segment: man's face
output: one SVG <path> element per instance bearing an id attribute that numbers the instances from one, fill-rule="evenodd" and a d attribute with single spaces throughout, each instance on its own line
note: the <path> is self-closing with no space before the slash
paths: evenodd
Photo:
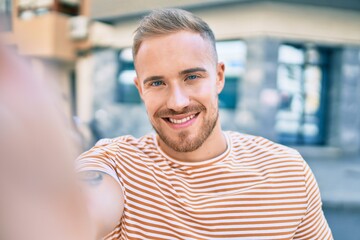
<path id="1" fill-rule="evenodd" d="M 224 67 L 223 63 L 217 64 L 210 43 L 198 34 L 186 31 L 182 31 L 173 34 L 150 38 L 143 41 L 136 57 L 136 64 L 137 78 L 135 82 L 143 101 L 144 101 L 151 124 L 158 134 L 161 140 L 169 147 L 178 152 L 190 152 L 196 150 L 202 145 L 212 132 L 217 123 L 218 115 L 218 95 L 222 90 L 224 83 Z"/>

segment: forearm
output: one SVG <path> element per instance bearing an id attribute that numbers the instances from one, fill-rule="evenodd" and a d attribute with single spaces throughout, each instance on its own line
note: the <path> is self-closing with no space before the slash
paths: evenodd
<path id="1" fill-rule="evenodd" d="M 118 182 L 113 179 L 110 175 L 100 171 L 87 171 L 79 173 L 81 181 L 81 187 L 84 198 L 84 203 L 86 206 L 89 217 L 97 239 L 101 239 L 113 231 L 119 223 L 124 209 L 124 200 L 122 190 Z"/>

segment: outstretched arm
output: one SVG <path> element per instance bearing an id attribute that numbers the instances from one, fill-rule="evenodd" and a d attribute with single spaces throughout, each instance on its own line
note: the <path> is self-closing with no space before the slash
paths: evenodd
<path id="1" fill-rule="evenodd" d="M 28 65 L 3 47 L 0 42 L 0 192 L 0 239 L 15 240 L 22 239 L 51 240 L 96 240 L 106 234 L 120 220 L 123 206 L 121 189 L 119 185 L 111 176 L 98 172 L 83 173 L 80 189 L 74 169 L 73 160 L 79 155 L 79 149 L 71 134 L 70 124 L 66 122 L 66 117 L 59 110 L 56 100 L 56 95 L 44 84 L 51 80 L 41 81 L 36 78 Z"/>
<path id="2" fill-rule="evenodd" d="M 120 185 L 114 178 L 105 173 L 98 171 L 85 171 L 79 173 L 81 183 L 80 183 L 83 194 L 86 207 L 89 214 L 89 218 L 95 232 L 96 240 L 106 236 L 116 227 L 120 220 L 123 212 L 124 204 L 124 196 Z"/>

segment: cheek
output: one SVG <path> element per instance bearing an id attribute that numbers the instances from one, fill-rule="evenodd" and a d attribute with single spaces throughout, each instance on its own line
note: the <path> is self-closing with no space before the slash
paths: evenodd
<path id="1" fill-rule="evenodd" d="M 213 102 L 217 102 L 218 95 L 216 86 L 212 84 L 202 84 L 197 90 L 192 93 L 192 97 L 193 96 L 200 101 L 205 105 L 215 103 Z"/>
<path id="2" fill-rule="evenodd" d="M 155 112 L 154 104 L 152 104 L 148 102 L 149 103 L 145 103 L 146 110 L 149 116 L 152 117 L 152 116 Z"/>
<path id="3" fill-rule="evenodd" d="M 188 92 L 189 96 L 192 96 L 196 98 L 205 98 L 209 95 L 214 91 L 212 84 L 211 85 L 208 81 L 204 81 L 202 82 L 200 84 L 200 82 L 195 85 L 188 88 Z"/>
<path id="4" fill-rule="evenodd" d="M 147 113 L 150 118 L 152 118 L 155 113 L 160 109 L 161 109 L 162 105 L 160 101 L 161 99 L 161 97 L 159 96 L 149 96 L 149 95 L 143 98 L 143 102 L 144 102 Z"/>

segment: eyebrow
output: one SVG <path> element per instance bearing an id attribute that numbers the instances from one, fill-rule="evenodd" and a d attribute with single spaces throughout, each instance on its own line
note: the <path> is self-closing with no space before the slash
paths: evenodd
<path id="1" fill-rule="evenodd" d="M 194 68 L 185 69 L 185 70 L 179 72 L 179 75 L 185 75 L 190 73 L 199 72 L 207 72 L 206 69 L 199 67 L 196 67 Z M 147 82 L 151 81 L 155 81 L 164 79 L 164 76 L 156 75 L 158 76 L 153 76 L 147 77 L 146 80 L 145 78 L 143 82 L 144 86 Z"/>
<path id="2" fill-rule="evenodd" d="M 192 68 L 184 70 L 180 72 L 179 71 L 179 75 L 183 75 L 196 72 L 207 72 L 206 69 L 199 67 L 195 67 L 197 68 Z"/>

